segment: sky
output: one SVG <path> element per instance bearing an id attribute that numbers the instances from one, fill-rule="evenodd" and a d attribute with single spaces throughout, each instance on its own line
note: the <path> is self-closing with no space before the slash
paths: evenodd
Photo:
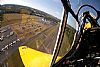
<path id="1" fill-rule="evenodd" d="M 60 19 L 61 19 L 62 11 L 63 8 L 61 3 L 60 0 L 0 0 L 0 4 L 15 4 L 27 6 L 38 9 L 42 11 L 46 12 Z"/>

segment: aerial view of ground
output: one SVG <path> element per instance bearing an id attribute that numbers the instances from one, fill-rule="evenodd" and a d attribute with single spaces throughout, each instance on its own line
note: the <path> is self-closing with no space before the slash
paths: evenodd
<path id="1" fill-rule="evenodd" d="M 18 48 L 21 46 L 26 46 L 32 49 L 36 49 L 35 50 L 43 52 L 48 54 L 52 54 L 53 52 L 53 51 L 55 44 L 59 28 L 60 23 L 59 25 L 60 20 L 48 14 L 38 10 L 30 8 L 29 10 L 29 8 L 24 6 L 20 6 L 20 7 L 18 10 L 17 7 L 19 7 L 19 5 L 16 5 L 16 10 L 17 9 L 15 12 L 15 4 L 14 6 L 12 5 L 1 5 L 6 7 L 3 8 L 3 10 L 1 6 L 0 8 L 2 12 L 3 13 L 0 13 L 1 18 L 0 19 L 0 67 L 24 67 L 24 65 L 20 56 L 20 54 Z M 64 35 L 63 44 L 62 42 L 63 46 L 61 48 L 60 54 L 58 55 L 62 56 L 67 50 L 68 52 L 68 49 L 70 49 L 71 44 L 74 34 L 75 30 L 73 29 L 69 26 L 67 26 L 66 29 L 66 31 L 70 31 L 66 33 Z M 9 9 L 4 8 L 7 7 L 10 6 Z M 71 36 L 69 33 L 70 32 L 73 34 Z M 70 38 L 71 42 L 69 41 L 68 41 Z M 65 48 L 63 47 L 67 47 L 67 49 Z M 68 42 L 66 42 L 67 39 Z M 24 8 L 26 9 L 21 9 Z"/>

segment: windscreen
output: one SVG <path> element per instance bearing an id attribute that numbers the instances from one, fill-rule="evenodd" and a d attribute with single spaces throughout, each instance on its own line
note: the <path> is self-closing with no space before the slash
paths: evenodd
<path id="1" fill-rule="evenodd" d="M 78 23 L 75 18 L 74 18 L 70 12 L 68 14 L 68 18 L 66 23 L 67 23 L 65 30 L 63 39 L 59 53 L 59 56 L 63 57 L 64 55 L 68 53 L 71 49 L 74 38 L 74 36 L 78 29 Z M 98 10 L 100 10 L 99 3 L 100 5 L 100 1 L 96 0 L 70 0 L 70 6 L 74 12 L 76 14 L 77 14 L 79 7 L 85 4 L 91 5 L 92 6 Z M 81 24 L 81 19 L 80 21 L 82 13 L 86 11 L 90 11 L 90 12 L 94 18 L 95 17 L 97 16 L 97 15 L 95 11 L 96 10 L 91 9 L 93 8 L 87 7 L 82 8 L 79 12 L 78 17 L 78 19 Z M 100 19 L 99 19 L 97 23 L 100 23 Z"/>
<path id="2" fill-rule="evenodd" d="M 62 11 L 63 6 L 62 5 L 60 1 L 61 0 L 0 0 L 0 67 L 48 67 L 50 63 L 56 40 L 61 19 Z"/>

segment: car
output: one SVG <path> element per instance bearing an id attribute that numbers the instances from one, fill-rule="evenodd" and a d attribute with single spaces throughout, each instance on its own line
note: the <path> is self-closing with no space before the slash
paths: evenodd
<path id="1" fill-rule="evenodd" d="M 10 43 L 9 46 L 13 46 L 13 43 Z"/>
<path id="2" fill-rule="evenodd" d="M 0 33 L 6 32 L 7 30 L 8 29 L 4 29 L 0 31 Z"/>
<path id="3" fill-rule="evenodd" d="M 9 45 L 6 45 L 5 48 L 5 49 L 9 49 L 8 48 Z"/>
<path id="4" fill-rule="evenodd" d="M 7 37 L 11 36 L 9 35 L 5 36 Z"/>
<path id="5" fill-rule="evenodd" d="M 20 39 L 17 39 L 17 41 L 20 41 Z"/>
<path id="6" fill-rule="evenodd" d="M 10 36 L 11 36 L 15 33 L 13 32 L 14 31 L 10 32 Z"/>
<path id="7" fill-rule="evenodd" d="M 17 41 L 13 41 L 13 44 L 17 43 L 15 42 Z"/>
<path id="8" fill-rule="evenodd" d="M 5 51 L 5 48 L 3 48 L 2 47 L 1 52 Z"/>
<path id="9" fill-rule="evenodd" d="M 0 41 L 3 41 L 4 36 L 1 36 L 0 39 Z"/>

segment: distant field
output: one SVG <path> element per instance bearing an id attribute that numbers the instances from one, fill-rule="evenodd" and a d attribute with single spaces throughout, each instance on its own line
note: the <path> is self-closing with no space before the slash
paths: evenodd
<path id="1" fill-rule="evenodd" d="M 37 16 L 30 15 L 24 14 L 20 14 L 12 13 L 10 14 L 4 14 L 3 18 L 5 19 L 2 21 L 1 27 L 3 27 L 7 25 L 10 25 L 14 32 L 16 32 L 17 35 L 23 40 L 30 38 L 34 35 L 35 35 L 49 27 L 50 27 L 50 24 L 47 24 L 41 20 L 43 19 Z"/>
<path id="2" fill-rule="evenodd" d="M 3 14 L 3 20 L 1 24 L 2 27 L 8 25 L 16 23 L 20 23 L 33 22 L 34 21 L 35 22 L 39 22 L 41 18 L 40 17 L 31 15 L 23 14 L 11 13 L 12 14 L 9 13 L 7 14 Z"/>

